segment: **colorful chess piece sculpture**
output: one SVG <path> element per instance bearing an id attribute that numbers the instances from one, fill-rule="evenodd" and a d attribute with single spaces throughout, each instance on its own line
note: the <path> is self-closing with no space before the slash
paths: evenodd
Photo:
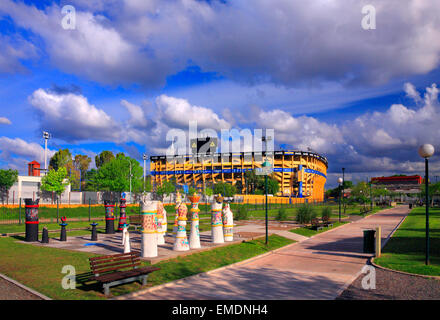
<path id="1" fill-rule="evenodd" d="M 157 245 L 161 245 L 165 244 L 165 238 L 164 238 L 166 231 L 167 226 L 167 222 L 166 211 L 162 202 L 158 200 L 157 215 Z"/>
<path id="2" fill-rule="evenodd" d="M 127 253 L 131 252 L 130 241 L 130 239 L 128 229 L 129 225 L 128 224 L 124 224 L 122 227 L 123 231 L 122 232 L 122 244 L 124 247 L 124 252 L 122 253 Z"/>
<path id="3" fill-rule="evenodd" d="M 233 214 L 231 210 L 230 209 L 230 203 L 226 202 L 223 209 L 223 216 L 222 214 L 223 221 L 223 225 L 224 241 L 226 242 L 233 241 Z"/>
<path id="4" fill-rule="evenodd" d="M 190 249 L 194 249 L 201 248 L 200 242 L 199 225 L 199 214 L 200 210 L 198 207 L 198 205 L 200 198 L 195 192 L 194 195 L 188 198 L 191 202 L 191 210 L 190 208 L 191 216 L 191 228 L 190 232 L 189 243 Z"/>
<path id="5" fill-rule="evenodd" d="M 126 194 L 122 192 L 119 207 L 120 211 L 120 215 L 119 220 L 118 227 L 117 231 L 122 233 L 124 224 L 126 224 L 126 200 L 125 198 Z"/>
<path id="6" fill-rule="evenodd" d="M 176 236 L 178 227 L 178 214 L 179 216 L 178 209 L 179 207 L 182 202 L 182 200 L 181 195 L 179 191 L 178 192 L 177 190 L 176 197 L 175 215 L 173 230 L 173 236 Z"/>
<path id="7" fill-rule="evenodd" d="M 114 212 L 115 202 L 113 201 L 108 200 L 104 200 L 105 213 L 106 229 L 106 234 L 113 234 L 115 233 L 114 228 L 114 219 L 115 221 Z"/>
<path id="8" fill-rule="evenodd" d="M 178 227 L 173 248 L 174 251 L 185 251 L 189 250 L 189 245 L 186 232 L 187 214 L 187 208 L 185 204 L 183 203 L 182 202 L 178 209 Z"/>
<path id="9" fill-rule="evenodd" d="M 33 242 L 38 241 L 39 218 L 38 216 L 39 206 L 39 199 L 34 200 L 30 198 L 25 199 L 25 213 L 26 217 L 25 228 L 25 242 Z"/>
<path id="10" fill-rule="evenodd" d="M 142 200 L 141 215 L 141 234 L 142 232 L 141 241 L 141 257 L 157 257 L 158 253 L 157 242 L 157 225 L 156 220 L 158 201 L 154 201 L 146 200 L 145 195 Z"/>
<path id="11" fill-rule="evenodd" d="M 215 197 L 213 202 L 211 206 L 211 228 L 212 242 L 215 243 L 224 243 L 223 227 L 222 218 L 222 205 L 223 199 L 220 194 Z"/>

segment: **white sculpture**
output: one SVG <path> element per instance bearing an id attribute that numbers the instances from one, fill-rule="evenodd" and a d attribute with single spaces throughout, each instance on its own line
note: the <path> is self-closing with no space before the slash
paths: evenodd
<path id="1" fill-rule="evenodd" d="M 141 249 L 141 257 L 157 257 L 158 253 L 157 242 L 157 213 L 158 201 L 147 201 L 144 196 L 142 203 L 141 216 L 142 226 Z"/>
<path id="2" fill-rule="evenodd" d="M 124 247 L 124 253 L 129 253 L 131 252 L 130 241 L 129 233 L 127 229 L 128 229 L 128 225 L 126 224 L 124 224 L 123 227 L 122 240 L 122 244 Z"/>
<path id="3" fill-rule="evenodd" d="M 179 191 L 177 191 L 176 196 L 175 216 L 175 217 L 173 229 L 173 236 L 175 237 L 177 233 L 178 225 L 178 214 L 179 216 L 178 209 L 179 207 L 182 202 L 181 195 Z"/>
<path id="4" fill-rule="evenodd" d="M 189 245 L 186 232 L 187 210 L 187 206 L 183 203 L 179 206 L 178 211 L 178 227 L 173 248 L 174 251 L 185 251 L 189 250 Z"/>
<path id="5" fill-rule="evenodd" d="M 166 211 L 162 202 L 158 200 L 157 213 L 157 245 L 161 245 L 165 244 L 165 238 L 164 238 L 167 226 L 167 222 Z"/>
<path id="6" fill-rule="evenodd" d="M 223 217 L 223 223 L 224 241 L 226 242 L 233 241 L 233 214 L 231 210 L 230 209 L 230 205 L 229 203 L 225 203 L 223 210 L 223 214 L 222 219 Z"/>
<path id="7" fill-rule="evenodd" d="M 211 228 L 212 242 L 215 243 L 224 243 L 223 227 L 222 218 L 222 203 L 223 199 L 220 194 L 215 197 L 214 201 L 211 206 Z"/>
<path id="8" fill-rule="evenodd" d="M 201 197 L 195 194 L 192 196 L 188 198 L 190 199 L 192 208 L 190 209 L 191 215 L 191 225 L 190 236 L 189 241 L 190 249 L 196 249 L 201 248 L 199 230 L 199 216 L 200 208 L 199 210 L 198 205 L 200 198 Z"/>

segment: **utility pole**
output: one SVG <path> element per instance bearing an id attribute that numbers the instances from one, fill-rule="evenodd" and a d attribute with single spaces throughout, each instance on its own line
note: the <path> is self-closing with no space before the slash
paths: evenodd
<path id="1" fill-rule="evenodd" d="M 47 142 L 49 138 L 50 140 L 50 136 L 49 132 L 45 131 L 43 131 L 43 137 L 45 140 L 44 158 L 45 163 L 44 166 L 44 170 L 46 175 L 47 173 L 48 168 L 47 165 Z"/>
<path id="2" fill-rule="evenodd" d="M 146 164 L 147 156 L 144 152 L 143 157 L 143 164 L 144 168 L 143 177 L 143 192 L 145 192 L 146 176 Z"/>

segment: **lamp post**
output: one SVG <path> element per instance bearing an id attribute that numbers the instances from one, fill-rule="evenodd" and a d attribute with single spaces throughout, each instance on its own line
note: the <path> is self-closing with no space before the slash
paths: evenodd
<path id="1" fill-rule="evenodd" d="M 425 198 L 426 204 L 425 202 L 426 212 L 426 232 L 425 230 L 426 236 L 426 255 L 425 264 L 429 266 L 429 252 L 430 248 L 429 233 L 429 177 L 428 158 L 432 156 L 434 153 L 434 148 L 432 145 L 428 144 L 423 144 L 425 145 L 420 146 L 418 150 L 419 155 L 423 158 L 425 159 Z"/>
<path id="2" fill-rule="evenodd" d="M 372 186 L 370 181 L 369 185 L 370 193 L 370 211 L 374 210 L 373 209 L 373 205 L 372 190 Z"/>
<path id="3" fill-rule="evenodd" d="M 43 137 L 45 140 L 44 158 L 45 163 L 44 170 L 46 175 L 47 173 L 47 168 L 48 170 L 47 163 L 47 142 L 50 137 L 51 137 L 49 132 L 45 131 L 43 131 Z"/>
<path id="4" fill-rule="evenodd" d="M 339 222 L 341 222 L 341 192 L 343 181 L 344 180 L 340 177 L 338 178 L 339 190 L 339 198 L 338 196 L 339 200 Z"/>
<path id="5" fill-rule="evenodd" d="M 265 205 L 265 218 L 266 238 L 266 246 L 268 243 L 268 186 L 267 184 L 268 180 L 268 176 L 269 172 L 265 172 L 264 171 L 265 177 L 265 200 L 266 198 Z M 262 164 L 263 170 L 267 170 L 269 171 L 271 168 L 271 163 L 267 160 Z"/>
<path id="6" fill-rule="evenodd" d="M 146 175 L 146 164 L 147 156 L 144 152 L 143 157 L 143 163 L 144 167 L 143 178 L 143 192 L 145 192 Z"/>

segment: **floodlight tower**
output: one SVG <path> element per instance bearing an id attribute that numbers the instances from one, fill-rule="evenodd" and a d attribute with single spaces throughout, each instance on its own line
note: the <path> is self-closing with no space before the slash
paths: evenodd
<path id="1" fill-rule="evenodd" d="M 146 166 L 147 154 L 144 153 L 143 156 L 143 164 L 144 168 L 143 177 L 143 191 L 145 192 L 146 175 Z"/>
<path id="2" fill-rule="evenodd" d="M 48 168 L 47 165 L 47 142 L 51 137 L 50 133 L 46 131 L 43 131 L 43 138 L 45 139 L 45 143 L 44 158 L 45 163 L 44 168 L 45 173 L 47 173 Z"/>

